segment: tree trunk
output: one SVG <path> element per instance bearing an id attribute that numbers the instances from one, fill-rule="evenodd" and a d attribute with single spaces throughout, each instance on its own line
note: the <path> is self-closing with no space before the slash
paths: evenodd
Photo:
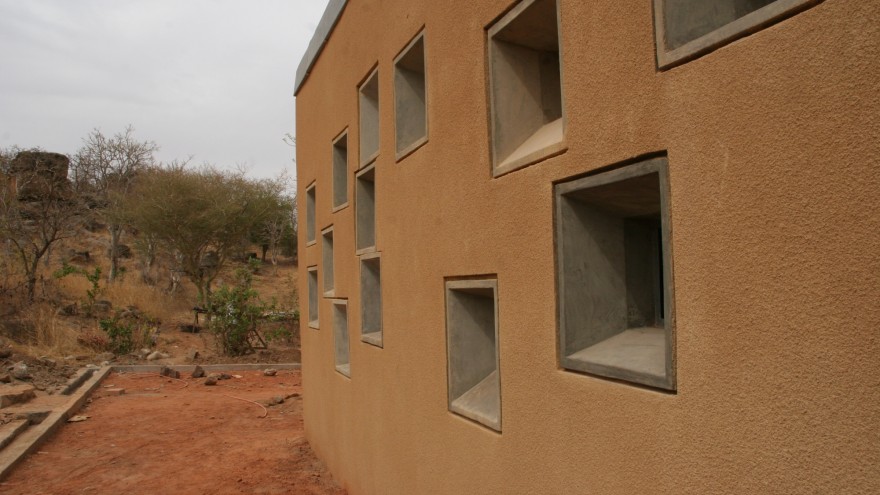
<path id="1" fill-rule="evenodd" d="M 107 226 L 110 234 L 110 246 L 109 250 L 110 260 L 110 268 L 108 278 L 110 282 L 114 281 L 118 273 L 118 247 L 121 234 L 121 226 L 112 223 Z"/>
<path id="2" fill-rule="evenodd" d="M 27 298 L 28 302 L 33 303 L 35 299 L 35 291 L 37 279 L 37 273 L 39 258 L 35 257 L 32 263 L 28 267 L 26 276 L 27 278 Z"/>

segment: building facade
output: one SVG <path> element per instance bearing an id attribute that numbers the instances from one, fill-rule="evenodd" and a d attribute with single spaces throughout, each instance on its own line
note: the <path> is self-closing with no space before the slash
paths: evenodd
<path id="1" fill-rule="evenodd" d="M 332 0 L 297 74 L 297 162 L 304 411 L 307 438 L 338 480 L 353 494 L 877 493 L 880 489 L 880 19 L 878 0 L 654 0 L 650 1 L 498 0 L 439 2 L 412 0 Z"/>

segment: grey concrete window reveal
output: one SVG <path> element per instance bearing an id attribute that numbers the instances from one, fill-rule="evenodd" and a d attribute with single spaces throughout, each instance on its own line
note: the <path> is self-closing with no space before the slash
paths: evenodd
<path id="1" fill-rule="evenodd" d="M 348 132 L 346 128 L 333 142 L 332 147 L 332 167 L 333 189 L 333 212 L 337 211 L 348 205 Z"/>
<path id="2" fill-rule="evenodd" d="M 323 275 L 323 292 L 325 297 L 334 297 L 335 293 L 334 270 L 334 254 L 333 227 L 331 226 L 322 231 L 322 253 Z"/>
<path id="3" fill-rule="evenodd" d="M 654 5 L 658 66 L 662 69 L 669 68 L 705 54 L 734 40 L 743 37 L 816 4 L 822 0 L 654 0 Z"/>
<path id="4" fill-rule="evenodd" d="M 380 253 L 372 253 L 360 257 L 361 329 L 361 341 L 379 347 L 383 347 L 382 315 L 381 272 Z"/>
<path id="5" fill-rule="evenodd" d="M 313 245 L 316 241 L 316 184 L 314 183 L 306 188 L 306 237 L 307 245 Z"/>
<path id="6" fill-rule="evenodd" d="M 426 142 L 428 136 L 425 48 L 425 37 L 423 32 L 414 38 L 394 61 L 394 76 L 396 143 L 396 159 L 400 160 L 414 151 Z"/>
<path id="7" fill-rule="evenodd" d="M 347 377 L 351 377 L 350 368 L 350 347 L 348 325 L 348 302 L 344 299 L 331 299 L 333 324 L 335 359 L 335 370 Z"/>
<path id="8" fill-rule="evenodd" d="M 356 254 L 362 254 L 375 251 L 376 247 L 376 199 L 375 184 L 376 180 L 375 165 L 373 164 L 356 173 L 355 195 L 355 204 Z"/>
<path id="9" fill-rule="evenodd" d="M 666 157 L 650 159 L 595 175 L 555 185 L 559 344 L 560 365 L 564 368 L 670 390 L 675 390 L 674 302 L 667 166 Z"/>
<path id="10" fill-rule="evenodd" d="M 501 432 L 501 405 L 500 370 L 498 344 L 497 279 L 446 280 L 446 304 L 448 387 L 448 410 Z"/>
<path id="11" fill-rule="evenodd" d="M 556 0 L 523 0 L 488 29 L 489 49 L 489 71 L 491 136 L 493 167 L 493 176 L 498 176 L 565 151 L 565 123 L 562 87 L 562 72 L 559 36 L 558 6 Z"/>
<path id="12" fill-rule="evenodd" d="M 307 268 L 308 280 L 308 326 L 311 328 L 317 329 L 319 325 L 318 302 L 318 266 L 313 266 Z"/>
<path id="13" fill-rule="evenodd" d="M 371 163 L 378 156 L 380 141 L 379 100 L 379 85 L 378 68 L 375 68 L 359 88 L 359 129 L 360 143 L 359 158 L 361 166 Z"/>

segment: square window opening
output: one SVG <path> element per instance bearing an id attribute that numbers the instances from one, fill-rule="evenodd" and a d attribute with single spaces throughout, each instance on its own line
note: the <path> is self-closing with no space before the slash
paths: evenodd
<path id="1" fill-rule="evenodd" d="M 349 378 L 350 376 L 350 348 L 348 326 L 347 301 L 338 299 L 332 301 L 335 356 L 335 370 Z"/>
<path id="2" fill-rule="evenodd" d="M 318 270 L 317 266 L 307 268 L 308 280 L 308 327 L 317 329 L 319 325 L 318 310 Z"/>
<path id="3" fill-rule="evenodd" d="M 334 275 L 334 255 L 333 228 L 331 227 L 322 231 L 322 252 L 323 274 L 323 289 L 325 297 L 333 297 L 335 292 Z"/>
<path id="4" fill-rule="evenodd" d="M 361 254 L 374 251 L 376 247 L 376 216 L 375 185 L 376 175 L 374 166 L 371 166 L 356 175 L 356 250 L 357 254 Z"/>
<path id="5" fill-rule="evenodd" d="M 673 341 L 673 286 L 671 277 L 666 158 L 657 158 L 596 175 L 556 185 L 556 211 L 560 364 L 566 368 L 669 390 L 675 390 Z"/>
<path id="6" fill-rule="evenodd" d="M 497 176 L 559 153 L 564 150 L 564 119 L 557 0 L 524 0 L 489 29 L 490 98 L 492 130 L 493 175 Z"/>
<path id="7" fill-rule="evenodd" d="M 306 235 L 307 245 L 315 244 L 316 240 L 316 185 L 312 184 L 306 191 Z"/>
<path id="8" fill-rule="evenodd" d="M 493 279 L 446 281 L 448 385 L 448 404 L 449 410 L 497 431 L 501 431 L 500 375 L 498 349 L 497 281 Z"/>
<path id="9" fill-rule="evenodd" d="M 383 347 L 382 320 L 382 305 L 380 260 L 379 253 L 363 256 L 360 261 L 361 267 L 360 275 L 361 291 L 361 337 L 362 341 L 379 347 Z"/>
<path id="10" fill-rule="evenodd" d="M 396 156 L 398 161 L 412 152 L 427 140 L 427 120 L 424 34 L 419 34 L 395 61 L 394 87 L 395 93 Z"/>
<path id="11" fill-rule="evenodd" d="M 766 26 L 818 3 L 819 0 L 654 0 L 658 59 L 658 64 L 661 69 L 670 67 L 697 57 L 736 39 L 750 34 Z"/>
<path id="12" fill-rule="evenodd" d="M 362 166 L 372 162 L 378 155 L 380 142 L 379 121 L 379 86 L 378 69 L 375 69 L 359 89 L 359 112 L 360 162 Z"/>
<path id="13" fill-rule="evenodd" d="M 333 142 L 332 150 L 333 178 L 333 205 L 334 211 L 340 209 L 348 204 L 348 133 L 346 131 Z"/>

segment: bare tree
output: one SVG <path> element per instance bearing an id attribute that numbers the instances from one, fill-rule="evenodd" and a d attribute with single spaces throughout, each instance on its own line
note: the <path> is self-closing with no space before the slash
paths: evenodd
<path id="1" fill-rule="evenodd" d="M 39 262 L 57 242 L 75 235 L 84 210 L 79 198 L 67 178 L 69 158 L 64 155 L 33 150 L 18 152 L 11 161 L 7 160 L 0 175 L 0 236 L 5 239 L 8 252 L 19 262 L 25 276 L 25 283 L 28 301 L 34 301 Z"/>
<path id="2" fill-rule="evenodd" d="M 109 249 L 110 267 L 108 278 L 112 282 L 118 274 L 119 247 L 125 224 L 125 217 L 120 205 L 131 189 L 138 175 L 154 163 L 154 153 L 160 148 L 153 142 L 134 139 L 134 128 L 130 125 L 122 132 L 107 138 L 99 129 L 94 129 L 83 141 L 83 146 L 74 156 L 74 175 L 79 188 L 91 194 L 97 206 L 96 210 L 106 223 L 110 238 Z"/>

